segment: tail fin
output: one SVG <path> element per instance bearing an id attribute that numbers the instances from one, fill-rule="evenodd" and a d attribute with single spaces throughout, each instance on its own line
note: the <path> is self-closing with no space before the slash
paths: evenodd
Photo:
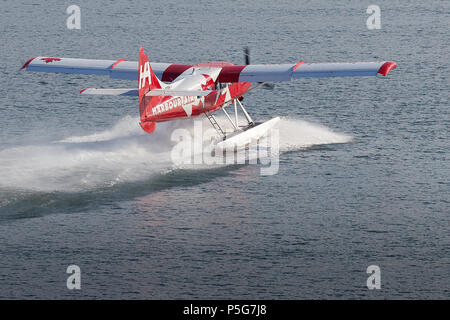
<path id="1" fill-rule="evenodd" d="M 153 89 L 161 89 L 165 87 L 165 84 L 160 81 L 153 72 L 148 57 L 144 52 L 143 48 L 140 46 L 139 57 L 139 66 L 138 64 L 139 72 L 139 105 L 141 122 L 141 126 L 145 131 L 149 133 L 153 132 L 156 126 L 155 122 L 146 121 L 146 109 L 149 105 L 154 97 L 148 96 L 147 98 L 146 94 Z"/>

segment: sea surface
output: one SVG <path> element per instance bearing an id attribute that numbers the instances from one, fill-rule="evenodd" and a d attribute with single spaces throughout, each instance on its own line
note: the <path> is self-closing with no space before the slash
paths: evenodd
<path id="1" fill-rule="evenodd" d="M 450 295 L 450 172 L 449 49 L 450 1 L 297 1 L 150 1 L 3 1 L 0 7 L 0 299 L 92 299 L 448 299 Z M 199 165 L 179 168 L 173 164 L 171 132 L 177 128 L 192 130 L 193 120 L 160 124 L 153 135 L 147 135 L 139 128 L 137 101 L 131 97 L 81 96 L 78 91 L 86 87 L 136 87 L 136 83 L 94 76 L 33 73 L 18 70 L 25 61 L 34 56 L 137 60 L 141 44 L 153 62 L 192 63 L 220 60 L 243 64 L 243 46 L 250 46 L 252 63 L 340 62 L 390 60 L 399 64 L 387 77 L 305 79 L 275 84 L 275 90 L 257 89 L 245 97 L 244 103 L 255 120 L 281 116 L 278 126 L 280 141 L 279 168 L 275 175 L 261 175 L 263 164 Z M 73 3 L 81 8 L 81 30 L 68 30 L 66 8 Z M 381 8 L 381 30 L 368 30 L 366 8 L 373 3 Z M 81 270 L 81 290 L 67 290 L 67 266 L 76 264 Z M 378 265 L 381 271 L 381 289 L 369 290 L 366 285 L 369 265 Z"/>

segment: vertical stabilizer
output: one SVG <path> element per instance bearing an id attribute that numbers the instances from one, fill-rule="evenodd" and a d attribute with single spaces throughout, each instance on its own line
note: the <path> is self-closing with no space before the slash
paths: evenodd
<path id="1" fill-rule="evenodd" d="M 139 72 L 139 82 L 138 86 L 139 90 L 139 106 L 141 123 L 140 124 L 143 129 L 147 132 L 150 133 L 154 131 L 156 126 L 156 122 L 146 121 L 146 116 L 147 108 L 152 104 L 152 100 L 158 100 L 159 97 L 146 96 L 147 93 L 153 89 L 159 89 L 164 88 L 165 85 L 159 80 L 153 72 L 148 57 L 144 52 L 143 48 L 140 46 L 139 57 L 139 66 L 138 64 Z"/>

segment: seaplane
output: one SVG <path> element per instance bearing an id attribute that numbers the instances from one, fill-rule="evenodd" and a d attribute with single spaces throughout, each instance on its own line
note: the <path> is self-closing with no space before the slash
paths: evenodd
<path id="1" fill-rule="evenodd" d="M 132 96 L 138 97 L 141 128 L 148 133 L 154 132 L 157 123 L 179 119 L 186 119 L 205 115 L 217 133 L 217 146 L 223 148 L 247 144 L 250 140 L 262 138 L 280 120 L 278 116 L 263 122 L 254 122 L 242 103 L 244 95 L 259 87 L 273 88 L 273 82 L 289 81 L 300 78 L 363 76 L 386 75 L 398 65 L 392 61 L 338 63 L 306 63 L 302 61 L 289 64 L 250 64 L 249 48 L 244 48 L 245 58 L 245 65 L 234 65 L 233 63 L 220 61 L 192 64 L 150 63 L 149 59 L 140 46 L 138 61 L 128 61 L 122 58 L 115 60 L 102 60 L 49 57 L 32 57 L 20 68 L 34 72 L 47 72 L 69 74 L 84 74 L 108 76 L 113 79 L 131 80 L 137 82 L 137 88 L 84 88 L 79 92 L 84 95 L 99 95 Z M 232 130 L 225 130 L 213 113 L 220 110 L 223 112 L 230 123 Z M 245 123 L 238 122 L 238 111 L 244 115 Z"/>

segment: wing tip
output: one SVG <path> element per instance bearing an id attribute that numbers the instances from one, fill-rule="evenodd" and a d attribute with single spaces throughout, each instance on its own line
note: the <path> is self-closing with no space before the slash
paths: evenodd
<path id="1" fill-rule="evenodd" d="M 294 66 L 292 70 L 293 71 L 295 71 L 300 65 L 305 64 L 305 61 L 300 61 L 295 65 Z"/>
<path id="2" fill-rule="evenodd" d="M 23 66 L 19 69 L 21 70 L 26 69 L 28 66 L 36 57 L 32 57 L 32 58 L 25 62 L 25 64 L 23 64 Z"/>
<path id="3" fill-rule="evenodd" d="M 122 62 L 126 61 L 126 59 L 122 58 L 118 59 L 111 67 L 111 69 L 113 69 L 119 64 Z"/>
<path id="4" fill-rule="evenodd" d="M 384 75 L 382 76 L 387 76 L 388 73 L 392 70 L 397 67 L 397 63 L 392 61 L 387 61 L 382 65 L 378 71 L 378 73 Z"/>

